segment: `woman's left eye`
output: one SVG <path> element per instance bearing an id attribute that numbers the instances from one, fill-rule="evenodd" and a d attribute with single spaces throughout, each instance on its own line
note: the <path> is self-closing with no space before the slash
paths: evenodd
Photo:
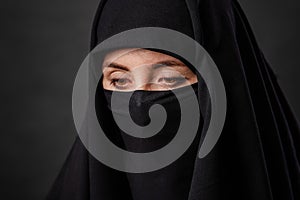
<path id="1" fill-rule="evenodd" d="M 160 78 L 159 77 L 158 82 L 161 83 L 169 85 L 173 85 L 171 86 L 175 85 L 175 86 L 183 83 L 187 81 L 184 77 L 162 77 L 164 78 Z"/>

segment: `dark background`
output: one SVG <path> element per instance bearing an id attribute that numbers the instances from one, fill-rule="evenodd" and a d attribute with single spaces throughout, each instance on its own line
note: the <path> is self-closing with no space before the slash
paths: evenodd
<path id="1" fill-rule="evenodd" d="M 0 199 L 11 199 L 34 200 L 43 199 L 58 173 L 70 149 L 76 135 L 72 117 L 71 100 L 73 82 L 77 71 L 82 61 L 89 51 L 90 30 L 93 17 L 99 0 L 37 0 L 15 1 L 6 0 L 1 2 L 0 34 L 1 54 L 1 121 L 0 156 L 1 160 L 0 167 Z M 278 75 L 280 83 L 286 95 L 296 114 L 300 117 L 300 95 L 297 90 L 300 83 L 300 69 L 298 64 L 300 48 L 300 29 L 299 24 L 300 20 L 300 0 L 240 0 L 257 37 L 259 43 L 269 61 Z"/>

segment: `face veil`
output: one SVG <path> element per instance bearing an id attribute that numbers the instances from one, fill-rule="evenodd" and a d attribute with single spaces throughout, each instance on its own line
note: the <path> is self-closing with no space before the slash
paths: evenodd
<path id="1" fill-rule="evenodd" d="M 134 174 L 117 171 L 104 165 L 93 157 L 84 147 L 79 138 L 77 138 L 67 159 L 47 198 L 52 199 L 103 199 L 107 200 L 122 199 L 134 200 L 161 199 L 181 199 L 196 200 L 201 199 L 208 200 L 235 199 L 290 200 L 299 199 L 300 177 L 299 156 L 300 148 L 300 136 L 298 123 L 293 114 L 278 84 L 274 73 L 259 48 L 245 16 L 237 1 L 233 0 L 202 0 L 198 1 L 170 0 L 155 1 L 145 0 L 101 0 L 94 21 L 91 40 L 91 49 L 109 37 L 129 29 L 144 27 L 161 27 L 178 31 L 189 36 L 201 44 L 215 61 L 222 76 L 226 88 L 228 109 L 225 125 L 221 136 L 215 147 L 205 158 L 199 159 L 196 155 L 198 148 L 205 135 L 198 134 L 191 147 L 181 158 L 169 166 L 155 172 L 140 174 Z M 150 142 L 134 140 L 116 129 L 114 134 L 107 135 L 114 143 L 132 151 L 141 152 L 152 150 L 160 147 L 161 142 L 170 140 L 172 136 L 157 138 L 156 142 Z M 204 131 L 210 122 L 210 99 L 204 83 L 200 81 L 192 86 L 198 96 L 201 112 L 201 126 Z M 110 92 L 103 90 L 96 97 L 100 103 L 98 109 L 106 110 L 106 116 L 99 116 L 99 121 L 104 127 L 116 127 L 108 116 L 110 112 L 109 104 Z M 144 99 L 144 104 L 140 107 L 135 106 L 139 100 L 131 102 L 137 115 L 158 99 L 153 97 L 153 92 L 140 91 L 135 94 L 135 99 Z M 176 101 L 166 92 L 154 92 L 157 97 L 167 97 L 170 109 Z M 147 123 L 148 118 L 137 117 L 137 123 Z M 178 113 L 176 109 L 171 109 L 174 113 Z"/>

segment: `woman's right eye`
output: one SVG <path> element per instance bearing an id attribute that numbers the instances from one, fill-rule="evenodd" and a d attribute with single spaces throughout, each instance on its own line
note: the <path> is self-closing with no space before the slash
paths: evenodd
<path id="1" fill-rule="evenodd" d="M 126 78 L 116 78 L 112 79 L 111 83 L 115 88 L 120 89 L 127 89 L 128 87 L 131 83 L 130 79 Z"/>

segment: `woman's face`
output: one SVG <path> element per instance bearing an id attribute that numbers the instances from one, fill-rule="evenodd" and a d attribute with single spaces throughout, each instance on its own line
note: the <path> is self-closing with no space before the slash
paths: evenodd
<path id="1" fill-rule="evenodd" d="M 103 70 L 103 88 L 109 90 L 127 91 L 140 90 L 169 90 L 193 84 L 197 82 L 197 76 L 181 61 L 171 56 L 161 53 L 143 49 L 122 49 L 110 53 L 105 57 L 102 68 Z"/>

